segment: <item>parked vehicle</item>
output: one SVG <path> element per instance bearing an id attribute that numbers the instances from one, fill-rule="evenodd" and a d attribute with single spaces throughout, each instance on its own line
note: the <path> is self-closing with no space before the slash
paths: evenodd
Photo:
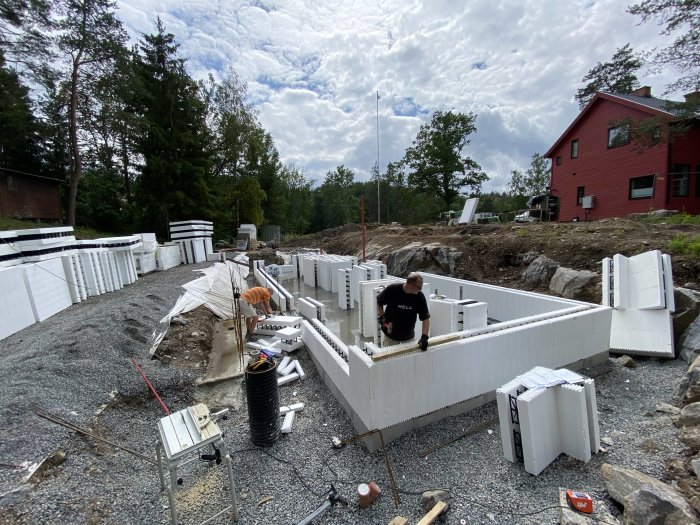
<path id="1" fill-rule="evenodd" d="M 437 225 L 445 225 L 450 226 L 458 223 L 457 212 L 452 210 L 448 210 L 440 213 L 438 218 Z"/>
<path id="2" fill-rule="evenodd" d="M 528 223 L 537 222 L 541 221 L 542 215 L 542 210 L 536 209 L 532 210 L 526 210 L 516 215 L 514 221 L 518 223 Z"/>

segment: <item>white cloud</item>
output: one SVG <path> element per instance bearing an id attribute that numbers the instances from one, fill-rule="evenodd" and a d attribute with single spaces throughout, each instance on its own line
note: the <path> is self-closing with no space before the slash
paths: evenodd
<path id="1" fill-rule="evenodd" d="M 654 24 L 639 25 L 639 20 L 625 12 L 626 6 L 618 0 L 530 0 L 445 0 L 425 2 L 404 0 L 339 2 L 332 0 L 119 0 L 118 15 L 135 41 L 155 31 L 155 17 L 160 16 L 169 32 L 174 34 L 192 77 L 201 78 L 212 72 L 217 79 L 230 66 L 248 83 L 250 100 L 258 107 L 261 123 L 272 136 L 284 162 L 294 162 L 316 180 L 322 180 L 326 172 L 342 164 L 354 171 L 358 180 L 366 180 L 377 158 L 376 133 L 376 90 L 382 97 L 379 102 L 380 168 L 400 159 L 422 123 L 428 122 L 434 109 L 477 113 L 477 131 L 466 151 L 493 178 L 483 189 L 503 190 L 512 169 L 527 170 L 532 154 L 545 152 L 579 112 L 573 97 L 587 71 L 600 61 L 610 60 L 616 49 L 630 42 L 635 51 L 648 51 L 665 43 Z M 658 95 L 674 77 L 668 72 L 654 73 L 640 72 L 639 79 Z"/>

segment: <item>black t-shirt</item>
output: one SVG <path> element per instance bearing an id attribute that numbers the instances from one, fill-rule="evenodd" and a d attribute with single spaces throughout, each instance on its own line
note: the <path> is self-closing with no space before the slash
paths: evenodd
<path id="1" fill-rule="evenodd" d="M 403 289 L 403 283 L 396 283 L 386 286 L 377 297 L 377 303 L 384 307 L 385 323 L 390 324 L 391 330 L 382 327 L 383 332 L 395 341 L 405 341 L 414 339 L 415 333 L 416 315 L 422 321 L 430 317 L 426 299 L 422 292 L 415 294 L 406 293 Z"/>

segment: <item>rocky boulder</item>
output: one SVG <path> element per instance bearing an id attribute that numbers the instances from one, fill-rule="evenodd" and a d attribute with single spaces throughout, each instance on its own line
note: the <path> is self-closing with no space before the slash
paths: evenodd
<path id="1" fill-rule="evenodd" d="M 404 247 L 390 253 L 386 260 L 387 270 L 390 275 L 405 277 L 412 271 L 419 271 L 444 275 L 454 275 L 456 261 L 462 254 L 456 249 L 435 243 L 425 245 L 419 242 L 413 242 Z"/>
<path id="2" fill-rule="evenodd" d="M 681 337 L 679 342 L 680 348 L 679 356 L 687 362 L 692 363 L 700 354 L 700 317 L 696 317 L 690 323 Z M 674 319 L 674 330 L 676 329 L 675 318 Z"/>
<path id="3" fill-rule="evenodd" d="M 544 255 L 540 255 L 540 256 L 531 261 L 529 265 L 522 275 L 522 280 L 528 283 L 535 284 L 548 284 L 551 280 L 560 264 Z"/>
<path id="4" fill-rule="evenodd" d="M 697 517 L 694 510 L 686 500 L 670 486 L 656 479 L 635 470 L 614 466 L 606 463 L 600 468 L 606 489 L 611 497 L 624 506 L 624 523 L 638 525 L 661 523 L 688 524 L 697 523 Z"/>
<path id="5" fill-rule="evenodd" d="M 551 280 L 549 286 L 549 290 L 564 297 L 572 299 L 586 300 L 592 302 L 600 303 L 600 285 L 599 276 L 597 273 L 585 270 L 575 270 L 570 268 L 558 267 Z"/>

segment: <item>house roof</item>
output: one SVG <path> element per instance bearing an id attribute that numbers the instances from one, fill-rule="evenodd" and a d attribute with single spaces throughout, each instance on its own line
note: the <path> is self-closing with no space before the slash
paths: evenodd
<path id="1" fill-rule="evenodd" d="M 557 149 L 566 136 L 591 109 L 591 108 L 602 100 L 606 100 L 643 111 L 648 113 L 650 117 L 656 116 L 665 117 L 672 117 L 676 114 L 673 108 L 674 102 L 653 97 L 646 97 L 627 94 L 598 92 L 581 111 L 578 115 L 544 155 L 545 158 L 551 158 L 553 151 Z"/>
<path id="2" fill-rule="evenodd" d="M 15 170 L 3 167 L 0 167 L 0 173 L 5 173 L 6 175 L 10 175 L 14 176 L 18 175 L 28 177 L 45 180 L 59 184 L 61 184 L 64 182 L 62 180 L 50 177 L 43 176 L 29 173 Z"/>

